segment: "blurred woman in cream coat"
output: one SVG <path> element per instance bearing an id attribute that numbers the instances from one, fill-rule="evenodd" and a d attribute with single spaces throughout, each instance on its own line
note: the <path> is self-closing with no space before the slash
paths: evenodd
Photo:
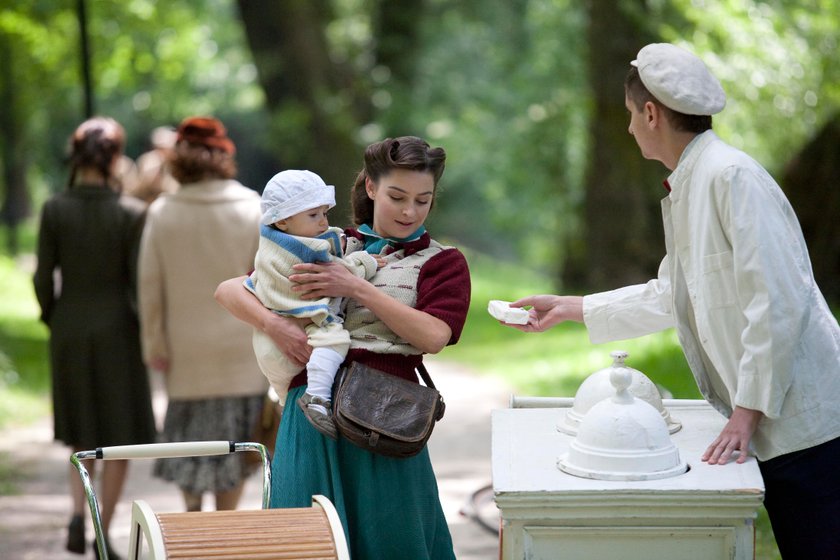
<path id="1" fill-rule="evenodd" d="M 214 300 L 214 289 L 221 281 L 251 268 L 259 241 L 260 195 L 236 181 L 235 148 L 221 122 L 209 117 L 191 117 L 180 123 L 171 172 L 183 185 L 178 192 L 160 197 L 150 207 L 141 246 L 139 296 L 144 361 L 149 367 L 163 373 L 169 400 L 163 430 L 165 441 L 220 440 L 247 440 L 268 386 L 257 365 L 251 345 L 251 329 L 226 313 Z M 182 489 L 188 511 L 200 510 L 203 493 L 214 493 L 216 509 L 235 509 L 249 471 L 235 454 L 226 456 L 161 459 L 155 465 L 155 476 L 174 482 Z"/>

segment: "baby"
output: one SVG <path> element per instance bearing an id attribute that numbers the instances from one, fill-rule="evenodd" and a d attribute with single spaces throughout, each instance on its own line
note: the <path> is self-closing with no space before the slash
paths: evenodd
<path id="1" fill-rule="evenodd" d="M 346 241 L 342 229 L 329 227 L 327 211 L 335 205 L 334 187 L 326 184 L 317 174 L 304 170 L 287 170 L 277 174 L 269 180 L 262 195 L 261 206 L 263 214 L 259 246 L 255 260 L 255 271 L 245 280 L 245 286 L 257 296 L 263 305 L 275 312 L 288 317 L 310 319 L 305 329 L 313 350 L 307 365 L 307 390 L 297 401 L 308 420 L 320 433 L 337 440 L 337 431 L 331 415 L 331 392 L 334 378 L 349 349 L 350 341 L 349 333 L 342 326 L 343 321 L 340 312 L 341 298 L 322 298 L 315 300 L 302 300 L 291 288 L 293 284 L 288 278 L 294 264 L 331 261 L 341 263 L 358 276 L 369 280 L 384 263 L 384 258 L 360 251 L 343 256 Z M 284 404 L 291 380 L 299 373 L 299 367 L 282 353 L 264 332 L 254 330 L 253 345 L 260 368 Z"/>

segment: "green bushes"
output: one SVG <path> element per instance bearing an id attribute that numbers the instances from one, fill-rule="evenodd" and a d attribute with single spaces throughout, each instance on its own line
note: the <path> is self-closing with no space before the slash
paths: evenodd
<path id="1" fill-rule="evenodd" d="M 39 311 L 34 294 L 31 277 L 31 259 L 14 259 L 0 254 L 0 353 L 0 428 L 13 420 L 26 421 L 48 412 L 50 379 L 47 351 L 48 330 L 39 320 Z"/>

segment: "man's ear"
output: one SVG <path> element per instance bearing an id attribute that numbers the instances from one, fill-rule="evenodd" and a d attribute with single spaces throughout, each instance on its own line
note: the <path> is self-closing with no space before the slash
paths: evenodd
<path id="1" fill-rule="evenodd" d="M 655 128 L 658 124 L 661 114 L 658 106 L 654 103 L 649 101 L 644 104 L 642 111 L 643 116 L 645 124 L 650 128 Z"/>

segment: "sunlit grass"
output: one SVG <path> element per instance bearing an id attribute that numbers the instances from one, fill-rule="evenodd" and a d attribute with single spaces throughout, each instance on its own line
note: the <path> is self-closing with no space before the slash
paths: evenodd
<path id="1" fill-rule="evenodd" d="M 26 422 L 49 412 L 48 394 L 50 385 L 50 377 L 47 356 L 47 329 L 39 320 L 39 310 L 34 294 L 31 276 L 31 268 L 7 256 L 0 255 L 0 333 L 0 428 L 13 420 Z"/>

